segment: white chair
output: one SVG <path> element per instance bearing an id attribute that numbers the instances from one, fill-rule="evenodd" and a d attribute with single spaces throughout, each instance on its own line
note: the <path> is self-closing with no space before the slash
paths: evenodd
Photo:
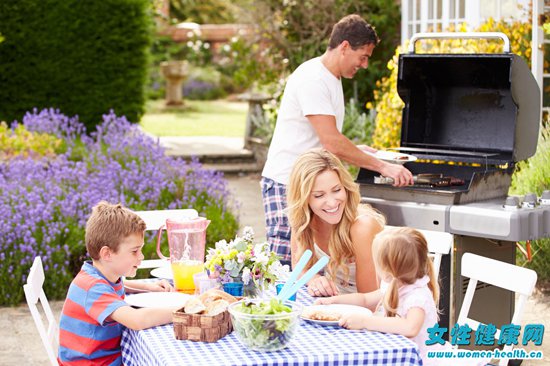
<path id="1" fill-rule="evenodd" d="M 437 280 L 439 277 L 439 275 L 442 258 L 443 255 L 448 255 L 453 245 L 453 235 L 449 233 L 444 232 L 440 232 L 428 230 L 424 230 L 416 229 L 419 231 L 425 236 L 428 246 L 429 255 L 433 260 L 435 274 Z"/>
<path id="2" fill-rule="evenodd" d="M 453 244 L 453 235 L 445 232 L 440 232 L 428 230 L 423 230 L 414 228 L 423 234 L 426 239 L 428 246 L 428 252 L 429 257 L 433 259 L 434 269 L 436 280 L 439 278 L 439 272 L 443 255 L 447 255 L 449 254 Z M 384 227 L 388 229 L 392 228 L 396 228 L 396 226 L 387 225 Z"/>
<path id="3" fill-rule="evenodd" d="M 511 321 L 512 324 L 521 325 L 521 321 L 526 301 L 533 291 L 537 280 L 537 275 L 535 271 L 507 263 L 470 253 L 466 253 L 462 256 L 461 263 L 461 275 L 470 279 L 468 285 L 458 318 L 457 323 L 461 325 L 466 324 L 475 331 L 481 323 L 468 317 L 474 294 L 478 281 L 481 281 L 485 283 L 511 291 L 519 295 L 519 300 L 516 305 Z M 503 366 L 508 364 L 508 359 L 501 359 L 497 365 Z M 504 352 L 512 351 L 514 345 L 504 346 Z M 500 335 L 500 330 L 496 330 L 495 339 L 499 339 Z"/>
<path id="4" fill-rule="evenodd" d="M 194 209 L 176 209 L 172 210 L 162 210 L 140 211 L 133 211 L 145 221 L 146 225 L 146 231 L 150 231 L 157 230 L 166 223 L 166 219 L 192 219 L 198 217 L 198 212 Z M 149 260 L 143 260 L 139 267 L 140 269 L 157 268 L 166 265 L 166 261 L 161 259 L 153 259 Z"/>
<path id="5" fill-rule="evenodd" d="M 43 286 L 45 278 L 41 257 L 35 257 L 33 264 L 31 268 L 27 279 L 27 283 L 23 286 L 26 299 L 28 306 L 45 348 L 51 365 L 58 365 L 57 359 L 57 355 L 59 344 L 59 330 L 58 325 L 52 312 L 45 294 L 43 290 Z M 37 305 L 39 300 L 47 321 L 47 327 L 45 324 Z"/>

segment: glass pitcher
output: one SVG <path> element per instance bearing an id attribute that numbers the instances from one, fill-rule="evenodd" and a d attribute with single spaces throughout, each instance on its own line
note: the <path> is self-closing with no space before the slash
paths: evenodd
<path id="1" fill-rule="evenodd" d="M 206 229 L 211 221 L 201 217 L 195 219 L 185 220 L 167 219 L 165 224 L 159 228 L 157 240 L 157 253 L 160 259 L 167 259 L 162 253 L 160 249 L 160 245 L 163 229 L 166 228 L 168 239 L 171 266 L 174 280 L 174 284 L 177 291 L 194 294 L 195 290 L 193 275 L 204 270 Z"/>

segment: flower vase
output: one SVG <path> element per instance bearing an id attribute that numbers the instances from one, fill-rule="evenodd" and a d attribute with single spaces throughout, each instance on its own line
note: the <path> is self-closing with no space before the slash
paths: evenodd
<path id="1" fill-rule="evenodd" d="M 261 292 L 259 287 L 252 281 L 248 281 L 250 282 L 246 285 L 243 285 L 243 290 L 242 295 L 243 297 L 254 298 L 260 297 Z"/>

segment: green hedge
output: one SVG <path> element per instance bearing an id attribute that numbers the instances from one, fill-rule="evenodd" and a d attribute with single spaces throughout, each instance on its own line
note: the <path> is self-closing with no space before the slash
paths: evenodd
<path id="1" fill-rule="evenodd" d="M 130 121 L 137 122 L 144 111 L 145 98 L 144 87 L 147 75 L 147 60 L 151 37 L 152 24 L 149 0 L 108 0 L 94 1 L 72 0 L 18 0 L 0 2 L 0 33 L 6 38 L 0 45 L 0 120 L 12 121 L 21 119 L 24 113 L 35 108 L 59 108 L 69 115 L 77 115 L 89 130 L 101 121 L 102 114 L 111 109 L 118 115 L 125 115 Z"/>

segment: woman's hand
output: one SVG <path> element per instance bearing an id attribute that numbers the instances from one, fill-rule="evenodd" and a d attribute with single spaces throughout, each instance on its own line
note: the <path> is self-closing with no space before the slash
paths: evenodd
<path id="1" fill-rule="evenodd" d="M 334 282 L 328 279 L 324 276 L 318 276 L 309 281 L 308 286 L 308 293 L 312 296 L 319 297 L 323 297 L 334 296 L 340 294 Z"/>

